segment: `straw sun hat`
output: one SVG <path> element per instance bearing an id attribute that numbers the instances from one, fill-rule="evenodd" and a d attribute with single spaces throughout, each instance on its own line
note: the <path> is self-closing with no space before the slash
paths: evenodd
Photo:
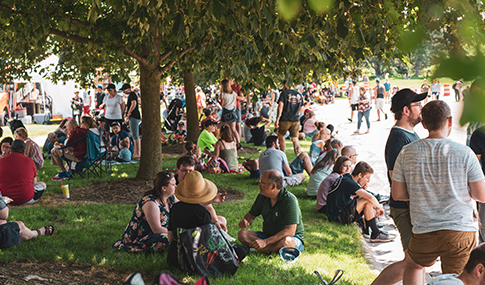
<path id="1" fill-rule="evenodd" d="M 196 204 L 208 202 L 214 198 L 217 193 L 217 189 L 216 185 L 212 182 L 206 179 L 204 179 L 200 172 L 196 171 L 192 171 L 187 174 L 182 182 L 176 187 L 175 191 L 175 195 L 180 201 L 191 204 Z"/>

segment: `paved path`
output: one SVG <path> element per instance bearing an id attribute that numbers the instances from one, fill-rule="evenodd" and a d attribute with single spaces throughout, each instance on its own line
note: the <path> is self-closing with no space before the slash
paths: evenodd
<path id="1" fill-rule="evenodd" d="M 350 110 L 347 99 L 344 100 L 336 100 L 335 104 L 324 106 L 316 106 L 314 109 L 317 120 L 323 121 L 327 124 L 333 124 L 336 132 L 338 131 L 337 137 L 346 145 L 351 145 L 355 147 L 359 155 L 357 161 L 365 161 L 371 165 L 375 171 L 371 178 L 369 190 L 375 193 L 390 195 L 390 190 L 386 172 L 387 170 L 384 157 L 384 152 L 385 146 L 390 130 L 394 124 L 393 114 L 389 110 L 391 104 L 386 104 L 385 109 L 388 114 L 388 118 L 386 121 L 381 115 L 381 121 L 377 122 L 377 114 L 375 108 L 372 109 L 370 118 L 371 124 L 371 130 L 369 134 L 363 134 L 367 129 L 364 119 L 361 128 L 361 135 L 352 134 L 357 128 L 357 113 L 354 114 L 354 119 L 352 123 L 348 121 Z M 389 216 L 385 215 L 379 219 L 379 223 L 385 224 L 384 229 L 397 237 L 394 241 L 387 243 L 370 243 L 362 239 L 367 258 L 368 258 L 377 274 L 382 269 L 395 261 L 402 260 L 404 256 L 398 232 Z M 456 103 L 452 97 L 448 96 L 443 98 L 450 106 L 452 110 L 453 120 L 453 128 L 449 138 L 457 142 L 465 144 L 466 139 L 466 128 L 460 126 L 458 122 L 461 114 L 462 103 Z M 435 276 L 440 273 L 440 266 L 438 261 L 433 267 L 427 269 L 428 276 Z M 427 136 L 427 132 L 420 123 L 415 130 L 422 139 Z M 389 214 L 389 210 L 387 206 L 387 214 Z"/>

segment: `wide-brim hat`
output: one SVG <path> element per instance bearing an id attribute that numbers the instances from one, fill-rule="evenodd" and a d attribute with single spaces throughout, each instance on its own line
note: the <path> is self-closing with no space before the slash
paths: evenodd
<path id="1" fill-rule="evenodd" d="M 406 106 L 414 102 L 418 102 L 424 100 L 427 96 L 427 92 L 422 93 L 420 94 L 416 93 L 410 89 L 406 88 L 398 91 L 392 98 L 391 107 L 391 111 L 394 113 L 400 111 Z"/>
<path id="2" fill-rule="evenodd" d="M 181 201 L 186 203 L 193 204 L 205 203 L 210 201 L 216 196 L 217 192 L 217 186 L 212 182 L 206 179 L 204 179 L 200 172 L 196 171 L 190 171 L 185 177 L 183 181 L 179 183 L 175 190 L 175 196 Z"/>

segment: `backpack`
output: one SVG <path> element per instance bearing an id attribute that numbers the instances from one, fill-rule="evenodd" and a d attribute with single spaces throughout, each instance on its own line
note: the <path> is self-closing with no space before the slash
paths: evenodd
<path id="1" fill-rule="evenodd" d="M 237 254 L 234 249 L 224 237 L 215 225 L 211 223 L 190 229 L 178 228 L 178 241 L 177 248 L 179 265 L 182 270 L 188 272 L 194 272 L 200 275 L 216 275 L 228 273 L 234 275 L 239 267 Z"/>

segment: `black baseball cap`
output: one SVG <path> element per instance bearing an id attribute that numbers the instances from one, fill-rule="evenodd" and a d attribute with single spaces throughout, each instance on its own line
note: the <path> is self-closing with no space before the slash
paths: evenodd
<path id="1" fill-rule="evenodd" d="M 406 88 L 407 89 L 402 89 L 397 92 L 393 97 L 392 100 L 391 111 L 394 113 L 400 111 L 406 106 L 414 102 L 418 102 L 424 100 L 427 96 L 427 92 L 419 94 L 416 93 L 410 89 Z"/>
<path id="2" fill-rule="evenodd" d="M 206 128 L 210 126 L 211 125 L 217 125 L 217 122 L 211 120 L 207 120 L 204 125 L 205 127 Z"/>
<path id="3" fill-rule="evenodd" d="M 111 83 L 112 84 L 108 84 L 107 89 L 108 90 L 112 89 L 116 89 L 116 86 L 115 85 Z"/>
<path id="4" fill-rule="evenodd" d="M 121 88 L 120 91 L 123 91 L 132 87 L 131 86 L 129 83 L 124 83 Z"/>

